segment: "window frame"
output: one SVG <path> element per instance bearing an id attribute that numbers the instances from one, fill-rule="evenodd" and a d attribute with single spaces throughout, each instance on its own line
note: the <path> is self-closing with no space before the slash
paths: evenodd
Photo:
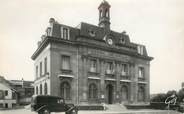
<path id="1" fill-rule="evenodd" d="M 113 74 L 114 68 L 113 62 L 108 62 L 106 63 L 107 65 L 106 70 L 106 74 Z M 109 68 L 108 66 L 109 64 Z"/>
<path id="2" fill-rule="evenodd" d="M 41 77 L 43 73 L 42 68 L 42 60 L 40 63 L 40 77 Z"/>
<path id="3" fill-rule="evenodd" d="M 144 79 L 145 77 L 145 68 L 143 67 L 138 67 L 138 78 Z"/>
<path id="4" fill-rule="evenodd" d="M 89 71 L 92 72 L 96 73 L 97 71 L 97 60 L 95 59 L 90 59 L 90 67 Z M 93 69 L 95 70 L 92 70 Z"/>
<path id="5" fill-rule="evenodd" d="M 8 96 L 8 90 L 5 90 L 5 96 Z"/>
<path id="6" fill-rule="evenodd" d="M 48 73 L 47 72 L 48 60 L 46 56 L 44 59 L 44 74 Z"/>
<path id="7" fill-rule="evenodd" d="M 70 71 L 71 71 L 71 56 L 65 55 L 61 55 L 61 70 Z M 64 62 L 63 62 L 65 57 L 66 58 L 70 59 L 68 61 L 68 67 L 70 68 L 66 69 L 62 66 L 64 66 Z M 66 60 L 67 59 L 65 59 L 65 60 Z"/>
<path id="8" fill-rule="evenodd" d="M 121 74 L 122 76 L 126 76 L 129 75 L 129 65 L 126 63 L 122 63 L 121 66 Z"/>
<path id="9" fill-rule="evenodd" d="M 40 76 L 38 75 L 39 73 L 39 68 L 37 64 L 36 67 L 36 79 Z"/>
<path id="10" fill-rule="evenodd" d="M 42 95 L 43 91 L 42 93 L 43 88 L 41 83 L 40 86 L 40 95 Z"/>
<path id="11" fill-rule="evenodd" d="M 98 88 L 96 84 L 95 83 L 91 83 L 90 85 L 89 83 L 88 90 L 89 94 L 88 92 L 88 98 L 92 100 L 93 99 L 97 99 L 98 97 Z"/>
<path id="12" fill-rule="evenodd" d="M 61 29 L 61 38 L 66 40 L 70 40 L 70 29 L 67 27 L 63 27 L 63 26 L 59 29 Z M 65 32 L 65 30 L 66 30 L 66 31 Z"/>
<path id="13" fill-rule="evenodd" d="M 44 86 L 44 95 L 48 95 L 48 85 L 45 81 Z"/>
<path id="14" fill-rule="evenodd" d="M 61 83 L 60 86 L 61 97 L 67 100 L 70 100 L 71 98 L 71 84 L 69 82 L 65 81 Z"/>

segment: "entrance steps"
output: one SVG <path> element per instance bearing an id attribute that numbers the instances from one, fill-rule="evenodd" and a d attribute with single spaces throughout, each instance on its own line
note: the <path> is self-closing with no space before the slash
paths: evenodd
<path id="1" fill-rule="evenodd" d="M 105 110 L 108 111 L 126 111 L 128 109 L 122 104 L 105 104 Z"/>

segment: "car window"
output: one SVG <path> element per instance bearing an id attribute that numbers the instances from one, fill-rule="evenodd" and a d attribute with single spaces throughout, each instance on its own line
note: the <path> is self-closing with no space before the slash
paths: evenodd
<path id="1" fill-rule="evenodd" d="M 62 99 L 57 99 L 57 103 L 60 104 L 64 103 L 64 100 Z"/>

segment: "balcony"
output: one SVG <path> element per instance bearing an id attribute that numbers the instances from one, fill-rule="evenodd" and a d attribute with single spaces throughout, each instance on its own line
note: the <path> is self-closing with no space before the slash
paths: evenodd
<path id="1" fill-rule="evenodd" d="M 110 69 L 106 70 L 105 74 L 108 75 L 114 75 L 114 70 L 108 70 Z"/>
<path id="2" fill-rule="evenodd" d="M 131 76 L 129 75 L 122 75 L 120 76 L 122 80 L 130 80 L 131 78 Z"/>
<path id="3" fill-rule="evenodd" d="M 61 74 L 72 74 L 72 70 L 68 69 L 61 69 Z"/>
<path id="4" fill-rule="evenodd" d="M 146 81 L 146 79 L 142 77 L 140 77 L 139 76 L 138 81 Z"/>

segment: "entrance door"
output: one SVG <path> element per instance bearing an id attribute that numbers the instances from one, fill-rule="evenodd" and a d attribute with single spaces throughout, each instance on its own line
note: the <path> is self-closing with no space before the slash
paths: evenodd
<path id="1" fill-rule="evenodd" d="M 8 104 L 6 102 L 5 104 L 5 108 L 8 108 Z"/>
<path id="2" fill-rule="evenodd" d="M 109 83 L 106 87 L 107 103 L 109 104 L 112 104 L 113 102 L 113 86 L 110 84 Z"/>

